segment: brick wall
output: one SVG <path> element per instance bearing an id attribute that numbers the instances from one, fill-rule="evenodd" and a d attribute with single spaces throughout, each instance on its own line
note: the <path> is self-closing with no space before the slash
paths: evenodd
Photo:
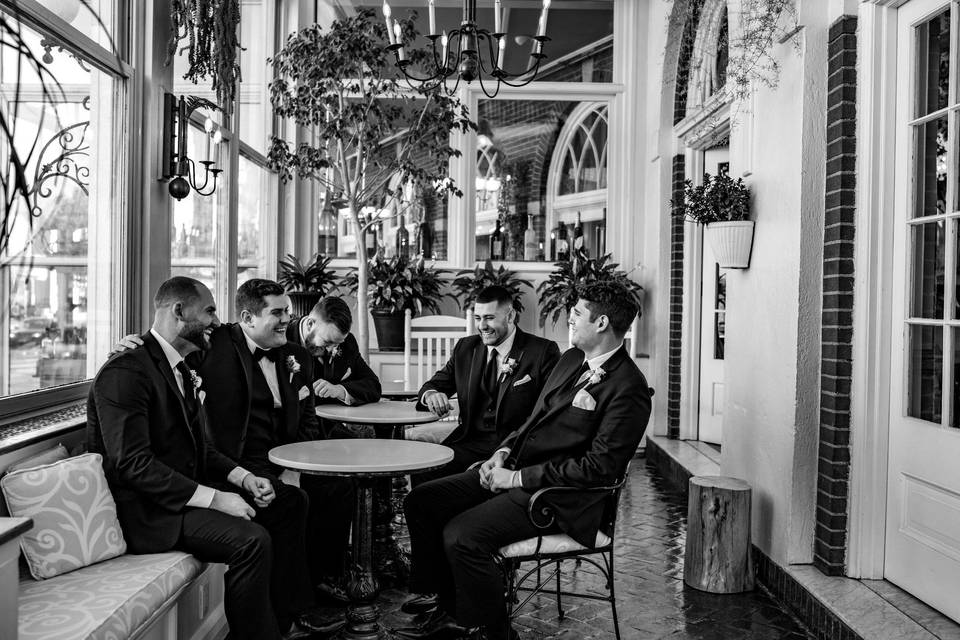
<path id="1" fill-rule="evenodd" d="M 681 337 L 683 280 L 684 222 L 676 217 L 671 217 L 671 238 L 669 308 L 668 376 L 667 405 L 667 436 L 674 438 L 679 437 L 679 426 L 681 391 Z M 673 199 L 682 198 L 685 173 L 685 158 L 683 154 L 678 154 L 673 158 L 672 169 L 672 186 L 671 191 Z"/>
<path id="2" fill-rule="evenodd" d="M 844 16 L 831 26 L 829 34 L 827 117 L 827 151 L 823 267 L 819 449 L 814 564 L 827 575 L 843 575 L 845 560 L 849 481 L 849 460 L 850 396 L 853 327 L 852 320 L 854 271 L 853 266 L 855 197 L 856 59 L 856 17 Z"/>

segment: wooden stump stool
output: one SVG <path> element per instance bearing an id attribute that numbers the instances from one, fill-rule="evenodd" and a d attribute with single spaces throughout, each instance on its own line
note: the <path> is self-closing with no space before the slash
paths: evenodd
<path id="1" fill-rule="evenodd" d="M 745 482 L 736 478 L 713 476 L 692 477 L 689 482 L 687 531 L 684 566 L 684 582 L 693 588 L 713 593 L 735 593 L 752 590 L 754 586 L 754 576 L 752 567 L 750 529 L 751 525 L 751 487 Z"/>

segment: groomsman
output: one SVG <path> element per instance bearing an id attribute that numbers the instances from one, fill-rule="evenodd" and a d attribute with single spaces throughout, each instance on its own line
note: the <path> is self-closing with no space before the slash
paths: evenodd
<path id="1" fill-rule="evenodd" d="M 189 278 L 175 276 L 162 284 L 154 297 L 155 317 L 151 330 L 141 336 L 143 347 L 114 355 L 101 369 L 92 384 L 88 404 L 87 448 L 103 455 L 104 468 L 130 551 L 138 554 L 182 550 L 204 561 L 225 563 L 225 613 L 233 639 L 280 639 L 299 603 L 271 600 L 271 556 L 275 549 L 270 539 L 278 532 L 302 527 L 306 516 L 306 497 L 297 490 L 281 490 L 275 481 L 241 466 L 214 448 L 204 434 L 209 421 L 204 405 L 206 391 L 201 377 L 185 363 L 184 356 L 211 348 L 210 337 L 220 324 L 212 296 L 204 284 Z"/>
<path id="2" fill-rule="evenodd" d="M 530 498 L 537 489 L 550 486 L 591 487 L 610 485 L 621 479 L 642 437 L 650 415 L 651 393 L 644 378 L 622 344 L 624 335 L 639 311 L 625 287 L 615 282 L 601 282 L 583 286 L 569 319 L 573 347 L 563 355 L 548 379 L 530 415 L 480 467 L 420 485 L 406 497 L 405 510 L 412 550 L 411 591 L 421 593 L 438 593 L 439 608 L 417 626 L 399 630 L 401 637 L 421 640 L 455 636 L 472 632 L 488 640 L 510 640 L 517 637 L 507 618 L 503 579 L 493 554 L 504 545 L 546 533 L 534 527 L 527 515 Z M 571 492 L 552 503 L 557 516 L 554 532 L 565 532 L 585 547 L 594 545 L 606 503 L 592 494 Z"/>

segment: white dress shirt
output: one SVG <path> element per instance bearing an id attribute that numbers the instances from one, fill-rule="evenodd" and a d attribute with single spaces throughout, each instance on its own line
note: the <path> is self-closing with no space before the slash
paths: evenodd
<path id="1" fill-rule="evenodd" d="M 151 328 L 150 332 L 157 341 L 167 359 L 181 394 L 184 395 L 185 382 L 176 366 L 184 359 L 177 350 L 156 331 Z M 198 483 L 195 492 L 187 502 L 187 506 L 198 508 L 210 508 L 215 495 L 216 489 Z M 243 481 L 250 472 L 237 465 L 228 475 L 228 482 L 242 488 Z"/>
<path id="2" fill-rule="evenodd" d="M 263 373 L 272 396 L 273 396 L 274 408 L 282 407 L 281 395 L 280 394 L 276 363 L 268 358 L 264 357 L 256 361 Z M 257 348 L 261 348 L 244 332 L 245 341 L 252 355 Z"/>

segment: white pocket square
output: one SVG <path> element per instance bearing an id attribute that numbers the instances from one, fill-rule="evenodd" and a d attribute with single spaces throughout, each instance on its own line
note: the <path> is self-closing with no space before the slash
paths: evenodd
<path id="1" fill-rule="evenodd" d="M 352 369 L 348 367 L 348 368 L 345 373 L 341 378 L 341 382 L 346 380 L 352 373 Z"/>
<path id="2" fill-rule="evenodd" d="M 298 401 L 301 401 L 307 397 L 310 393 L 309 389 L 304 385 L 299 389 L 298 394 Z"/>
<path id="3" fill-rule="evenodd" d="M 588 411 L 593 411 L 596 406 L 596 401 L 585 389 L 581 389 L 575 396 L 571 406 Z"/>
<path id="4" fill-rule="evenodd" d="M 513 383 L 513 386 L 519 386 L 528 382 L 532 380 L 529 374 L 528 374 L 526 375 L 525 375 L 521 378 Z"/>

